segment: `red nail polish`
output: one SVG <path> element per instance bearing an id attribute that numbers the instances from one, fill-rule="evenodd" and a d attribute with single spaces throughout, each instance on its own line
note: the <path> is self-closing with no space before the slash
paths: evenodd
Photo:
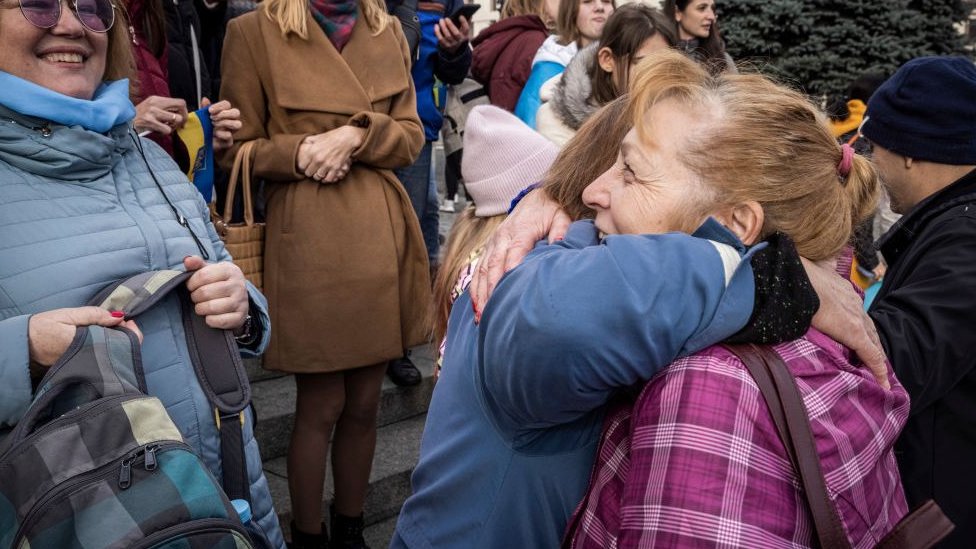
<path id="1" fill-rule="evenodd" d="M 125 314 L 123 311 L 111 311 L 110 315 L 116 318 L 124 318 Z"/>

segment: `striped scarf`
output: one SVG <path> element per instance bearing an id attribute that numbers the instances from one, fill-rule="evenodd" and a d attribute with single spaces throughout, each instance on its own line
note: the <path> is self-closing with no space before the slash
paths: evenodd
<path id="1" fill-rule="evenodd" d="M 357 0 L 308 0 L 313 17 L 339 52 L 341 51 L 350 38 L 357 18 Z"/>

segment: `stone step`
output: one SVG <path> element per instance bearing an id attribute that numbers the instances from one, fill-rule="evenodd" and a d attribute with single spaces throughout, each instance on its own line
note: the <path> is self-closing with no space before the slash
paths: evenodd
<path id="1" fill-rule="evenodd" d="M 382 525 L 392 519 L 394 523 L 402 504 L 410 493 L 410 476 L 418 460 L 421 436 L 426 418 L 426 413 L 379 428 L 377 434 L 377 444 L 365 503 L 364 516 L 367 525 Z M 288 488 L 286 457 L 264 460 L 264 469 L 277 513 L 286 536 L 291 536 L 288 527 L 291 520 L 291 512 Z M 327 466 L 322 513 L 322 517 L 328 517 L 328 507 L 334 492 L 330 459 Z M 378 545 L 369 544 L 373 547 L 387 547 L 393 526 L 387 524 L 379 527 L 384 533 L 375 534 L 386 536 L 386 543 Z"/>
<path id="2" fill-rule="evenodd" d="M 242 359 L 248 378 L 252 384 L 256 382 L 268 379 L 272 379 L 286 376 L 288 374 L 266 370 L 261 365 L 262 362 L 260 357 Z"/>
<path id="3" fill-rule="evenodd" d="M 264 460 L 268 460 L 286 455 L 293 425 L 296 390 L 293 375 L 279 375 L 275 377 L 265 377 L 251 383 L 253 403 L 258 417 L 255 432 Z M 411 387 L 398 387 L 385 377 L 383 384 L 377 424 L 382 427 L 426 412 L 434 385 L 433 377 L 435 349 L 429 344 L 411 349 L 411 358 L 423 375 L 423 380 L 419 385 Z"/>
<path id="4" fill-rule="evenodd" d="M 367 545 L 373 549 L 383 549 L 389 547 L 396 527 L 397 517 L 395 516 L 373 524 L 367 527 L 364 532 L 364 537 Z"/>

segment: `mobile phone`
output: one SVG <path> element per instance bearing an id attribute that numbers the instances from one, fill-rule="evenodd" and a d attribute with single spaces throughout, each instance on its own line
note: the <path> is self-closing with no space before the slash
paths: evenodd
<path id="1" fill-rule="evenodd" d="M 471 22 L 471 18 L 475 12 L 476 12 L 481 8 L 480 4 L 464 4 L 449 16 L 451 20 L 456 26 L 460 27 L 460 17 L 463 16 L 468 22 L 470 26 Z"/>

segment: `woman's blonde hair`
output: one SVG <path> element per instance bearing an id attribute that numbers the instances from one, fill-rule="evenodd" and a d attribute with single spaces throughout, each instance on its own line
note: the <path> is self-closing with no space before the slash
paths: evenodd
<path id="1" fill-rule="evenodd" d="M 500 15 L 501 19 L 519 16 L 532 15 L 537 15 L 541 17 L 543 13 L 542 0 L 506 0 L 501 10 Z"/>
<path id="2" fill-rule="evenodd" d="M 474 204 L 469 204 L 457 217 L 446 242 L 440 267 L 434 283 L 433 294 L 433 320 L 434 342 L 439 344 L 446 333 L 448 320 L 453 302 L 451 294 L 462 271 L 467 266 L 471 254 L 483 248 L 491 235 L 507 216 L 507 213 L 488 217 L 476 217 Z"/>
<path id="3" fill-rule="evenodd" d="M 850 240 L 854 226 L 873 212 L 880 193 L 878 176 L 872 164 L 865 158 L 855 154 L 849 173 L 843 177 L 837 172 L 844 153 L 829 131 L 825 115 L 800 93 L 777 84 L 758 74 L 711 74 L 681 53 L 663 50 L 645 59 L 646 68 L 636 72 L 631 84 L 632 120 L 642 139 L 646 136 L 645 116 L 654 105 L 669 99 L 709 119 L 681 145 L 680 161 L 699 177 L 718 207 L 756 200 L 762 207 L 764 214 L 763 236 L 779 230 L 792 238 L 800 255 L 812 260 L 834 258 Z"/>
<path id="4" fill-rule="evenodd" d="M 585 188 L 613 165 L 618 154 L 619 144 L 632 126 L 631 114 L 629 110 L 629 97 L 625 94 L 605 106 L 589 117 L 569 142 L 565 145 L 544 177 L 543 187 L 548 195 L 555 200 L 570 217 L 575 220 L 593 217 L 594 213 L 582 200 L 582 193 Z"/>
<path id="5" fill-rule="evenodd" d="M 303 40 L 308 40 L 308 23 L 310 16 L 307 0 L 263 0 L 261 8 L 265 15 L 279 26 L 283 36 L 293 33 Z M 384 0 L 358 0 L 361 15 L 374 36 L 384 31 L 391 21 L 391 16 L 388 14 Z"/>
<path id="6" fill-rule="evenodd" d="M 580 5 L 583 0 L 560 0 L 558 11 L 556 18 L 556 33 L 559 38 L 559 43 L 566 45 L 574 42 L 578 42 L 582 36 L 577 25 L 577 19 L 580 9 Z M 615 0 L 610 1 L 615 10 L 617 5 Z"/>

